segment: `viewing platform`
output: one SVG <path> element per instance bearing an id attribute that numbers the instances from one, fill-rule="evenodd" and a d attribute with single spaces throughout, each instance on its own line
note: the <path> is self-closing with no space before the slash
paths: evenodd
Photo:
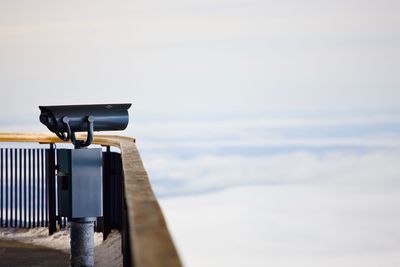
<path id="1" fill-rule="evenodd" d="M 178 267 L 182 265 L 155 194 L 152 189 L 150 181 L 133 138 L 113 135 L 95 135 L 92 144 L 104 147 L 103 153 L 111 153 L 111 147 L 120 152 L 112 152 L 120 154 L 121 180 L 122 195 L 120 199 L 122 203 L 120 227 L 123 259 L 123 266 L 148 267 Z M 59 143 L 65 143 L 51 133 L 0 133 L 0 143 L 31 143 L 46 146 L 44 155 L 33 152 L 33 160 L 37 154 L 37 167 L 47 167 L 39 172 L 42 176 L 42 180 L 38 175 L 34 181 L 41 181 L 45 184 L 32 190 L 43 199 L 35 203 L 41 208 L 41 217 L 33 211 L 35 220 L 29 219 L 29 223 L 32 223 L 31 227 L 48 226 L 50 235 L 57 231 L 56 225 L 58 221 L 58 227 L 66 224 L 65 219 L 56 216 L 55 179 L 55 168 L 50 167 L 54 162 L 55 151 L 54 144 Z M 1 194 L 7 194 L 5 204 L 2 197 L 1 210 L 1 227 L 11 227 L 3 224 L 14 221 L 13 227 L 28 227 L 22 224 L 22 195 L 26 200 L 21 188 L 15 187 L 23 182 L 24 175 L 23 166 L 19 165 L 24 162 L 30 162 L 30 158 L 23 158 L 27 155 L 13 148 L 2 148 L 1 155 Z M 111 230 L 106 227 L 112 227 L 112 223 L 106 221 L 113 217 L 105 211 L 103 219 L 97 227 L 107 236 Z M 11 255 L 22 246 L 18 243 L 3 242 L 6 251 Z M 26 245 L 25 249 L 21 249 L 21 258 L 26 249 L 37 249 Z M 25 186 L 24 193 L 28 189 L 31 194 L 31 185 Z M 77 138 L 85 138 L 86 134 L 77 134 Z M 29 165 L 28 177 L 33 175 L 29 172 L 34 169 Z M 107 164 L 108 157 L 103 157 L 103 164 Z M 111 194 L 115 199 L 119 194 Z M 113 173 L 111 172 L 110 179 L 113 180 Z M 13 152 L 6 152 L 11 150 L 15 151 L 13 156 Z M 108 190 L 104 187 L 103 192 Z"/>

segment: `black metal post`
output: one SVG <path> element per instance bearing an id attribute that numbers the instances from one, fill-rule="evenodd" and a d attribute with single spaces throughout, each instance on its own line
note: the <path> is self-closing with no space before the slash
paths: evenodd
<path id="1" fill-rule="evenodd" d="M 36 177 L 35 181 L 36 187 L 36 199 L 37 199 L 35 208 L 36 212 L 36 226 L 38 227 L 40 226 L 39 222 L 40 218 L 40 153 L 39 149 L 36 149 Z"/>
<path id="2" fill-rule="evenodd" d="M 32 226 L 32 209 L 31 211 L 32 205 L 32 190 L 31 192 L 32 186 L 32 149 L 28 149 L 28 190 L 28 228 L 31 228 Z"/>
<path id="3" fill-rule="evenodd" d="M 23 177 L 22 172 L 22 158 L 23 150 L 21 149 L 19 149 L 19 215 L 20 223 L 19 225 L 22 229 L 23 222 L 22 215 L 22 189 L 23 185 L 22 181 Z"/>
<path id="4" fill-rule="evenodd" d="M 49 209 L 48 208 L 49 220 L 49 235 L 51 235 L 56 232 L 56 207 L 55 203 L 56 199 L 55 188 L 55 151 L 54 144 L 50 144 L 50 149 L 46 150 L 46 170 L 47 188 L 48 196 L 47 201 Z"/>
<path id="5" fill-rule="evenodd" d="M 3 149 L 0 149 L 0 227 L 3 227 L 3 199 L 4 195 L 3 190 Z"/>
<path id="6" fill-rule="evenodd" d="M 111 152 L 107 148 L 107 152 L 103 152 L 103 240 L 107 240 L 106 239 L 111 232 L 111 219 L 112 221 L 111 214 L 111 206 L 110 208 L 111 200 L 111 193 L 110 195 L 111 189 L 112 170 L 111 161 Z"/>
<path id="7" fill-rule="evenodd" d="M 17 162 L 18 156 L 18 150 L 16 149 L 14 149 L 14 167 L 13 165 L 14 171 L 14 182 L 15 186 L 14 191 L 14 227 L 18 227 L 18 223 L 19 225 L 17 214 L 18 216 L 18 188 L 17 183 L 19 186 L 18 179 L 18 174 L 17 176 L 18 170 L 18 160 Z"/>
<path id="8" fill-rule="evenodd" d="M 27 227 L 27 186 L 26 188 L 27 182 L 27 169 L 26 171 L 27 163 L 27 149 L 24 149 L 24 161 L 23 172 L 24 176 L 23 176 L 24 194 L 24 227 Z"/>
<path id="9" fill-rule="evenodd" d="M 32 150 L 33 157 L 32 164 L 32 196 L 33 194 L 32 201 L 32 221 L 33 227 L 36 227 L 36 180 L 37 178 L 35 168 L 36 159 L 36 155 L 35 150 Z"/>
<path id="10" fill-rule="evenodd" d="M 42 149 L 40 150 L 41 154 L 41 183 L 40 181 L 41 189 L 41 227 L 44 227 L 45 225 L 45 221 L 44 223 L 45 218 L 44 213 L 45 215 L 45 204 L 44 206 L 45 198 L 45 193 L 44 188 L 45 188 L 44 169 L 44 150 Z"/>
<path id="11" fill-rule="evenodd" d="M 43 168 L 44 174 L 44 178 L 45 192 L 44 190 L 45 197 L 44 195 L 45 201 L 45 215 L 44 213 L 46 223 L 45 226 L 48 227 L 49 225 L 49 189 L 48 191 L 49 185 L 47 177 L 48 170 L 47 167 L 47 149 L 45 149 L 44 152 L 44 164 Z"/>
<path id="12" fill-rule="evenodd" d="M 8 212 L 9 208 L 8 201 L 9 196 L 8 195 L 9 188 L 8 179 L 9 178 L 8 173 L 8 149 L 5 149 L 5 178 L 6 182 L 5 189 L 5 209 L 5 227 L 8 227 Z"/>
<path id="13" fill-rule="evenodd" d="M 14 181 L 13 183 L 14 178 L 13 167 L 13 149 L 10 149 L 10 166 L 6 166 L 9 167 L 10 171 L 10 186 L 9 191 L 10 189 L 10 227 L 13 227 L 14 223 L 13 216 L 13 212 L 14 206 L 13 199 Z"/>

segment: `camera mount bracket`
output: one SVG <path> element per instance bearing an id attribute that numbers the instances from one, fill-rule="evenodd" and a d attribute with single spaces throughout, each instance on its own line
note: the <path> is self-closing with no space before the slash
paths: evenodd
<path id="1" fill-rule="evenodd" d="M 94 116 L 90 115 L 86 117 L 87 125 L 87 137 L 86 141 L 76 139 L 75 132 L 72 131 L 70 126 L 69 123 L 69 117 L 65 115 L 62 119 L 62 122 L 66 125 L 67 129 L 67 133 L 61 132 L 57 132 L 56 134 L 58 137 L 64 141 L 69 141 L 70 139 L 75 148 L 77 148 L 77 149 L 89 146 L 92 142 L 93 141 L 94 123 Z"/>

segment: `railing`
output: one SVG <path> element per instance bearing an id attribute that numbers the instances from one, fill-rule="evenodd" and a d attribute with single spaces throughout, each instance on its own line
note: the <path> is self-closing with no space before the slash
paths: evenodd
<path id="1" fill-rule="evenodd" d="M 58 157 L 58 151 L 54 144 L 50 144 L 50 148 L 34 148 L 0 148 L 0 227 L 24 228 L 49 227 L 49 235 L 54 234 L 59 229 L 65 228 L 67 224 L 68 219 L 57 214 L 57 205 L 59 205 L 59 198 L 57 186 L 61 184 L 61 177 L 56 177 L 56 166 L 60 163 L 56 160 Z M 112 229 L 122 229 L 122 202 L 123 198 L 122 191 L 122 170 L 121 155 L 115 152 L 111 152 L 109 145 L 103 153 L 103 216 L 97 218 L 95 230 L 103 233 L 104 241 L 110 233 Z"/>
<path id="2" fill-rule="evenodd" d="M 93 144 L 116 147 L 120 149 L 121 153 L 123 178 L 124 179 L 123 188 L 124 198 L 122 212 L 126 211 L 123 217 L 127 219 L 125 222 L 127 227 L 122 227 L 122 234 L 124 254 L 124 266 L 145 267 L 178 267 L 182 265 L 168 229 L 160 207 L 151 187 L 149 179 L 135 144 L 135 139 L 127 137 L 115 136 L 98 135 L 94 137 Z M 0 133 L 0 142 L 22 142 L 45 143 L 61 143 L 62 141 L 52 134 L 44 133 Z M 77 137 L 84 139 L 84 134 Z"/>
<path id="3" fill-rule="evenodd" d="M 0 148 L 0 227 L 19 227 L 28 228 L 40 226 L 48 226 L 48 199 L 45 167 L 46 157 L 45 149 L 28 149 L 14 148 L 16 149 Z"/>

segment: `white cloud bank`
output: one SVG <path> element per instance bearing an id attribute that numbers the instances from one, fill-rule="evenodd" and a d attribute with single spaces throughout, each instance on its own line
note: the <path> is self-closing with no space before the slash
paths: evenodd
<path id="1" fill-rule="evenodd" d="M 335 266 L 353 267 L 400 266 L 400 235 L 398 229 L 400 221 L 400 151 L 398 145 L 397 121 L 389 125 L 368 121 L 369 127 L 360 121 L 356 124 L 351 123 L 339 136 L 335 136 L 338 129 L 343 129 L 344 123 L 336 123 L 326 132 L 327 123 L 309 123 L 303 128 L 312 128 L 319 138 L 305 133 L 305 139 L 301 142 L 291 135 L 302 131 L 302 126 L 290 123 L 286 126 L 271 127 L 261 123 L 217 127 L 211 123 L 205 132 L 199 134 L 199 128 L 189 126 L 181 132 L 183 125 L 163 128 L 151 127 L 152 135 L 142 143 L 138 140 L 139 148 L 143 146 L 144 161 L 148 169 L 156 192 L 161 197 L 160 201 L 179 250 L 187 267 L 208 266 L 268 266 L 281 267 L 302 266 L 306 267 Z M 273 149 L 275 141 L 283 138 L 290 150 L 283 148 Z M 257 145 L 266 145 L 264 150 L 254 155 L 251 150 L 257 149 Z M 293 142 L 303 143 L 304 147 L 294 149 Z M 179 138 L 175 138 L 172 128 L 178 129 Z M 239 148 L 231 151 L 236 141 L 240 144 Z M 181 145 L 179 139 L 191 141 Z M 272 134 L 275 139 L 270 140 L 266 133 Z M 346 143 L 350 148 L 336 147 Z M 254 141 L 256 146 L 249 146 L 248 141 Z M 322 149 L 315 150 L 315 145 Z"/>
<path id="2" fill-rule="evenodd" d="M 400 235 L 398 229 L 400 221 L 400 178 L 400 154 L 388 154 L 374 153 L 369 155 L 332 155 L 321 159 L 307 155 L 298 154 L 280 156 L 262 160 L 234 160 L 230 158 L 198 162 L 196 167 L 181 163 L 182 172 L 188 177 L 197 177 L 186 185 L 193 190 L 219 184 L 240 186 L 238 187 L 196 196 L 186 196 L 161 199 L 161 203 L 180 252 L 188 267 L 205 266 L 302 266 L 306 267 L 335 266 L 361 267 L 370 266 L 400 266 Z M 258 184 L 249 187 L 243 184 Z M 229 162 L 229 166 L 222 164 Z"/>
<path id="3" fill-rule="evenodd" d="M 354 153 L 336 152 L 319 155 L 303 152 L 265 156 L 248 157 L 244 156 L 205 156 L 187 159 L 168 157 L 154 157 L 149 161 L 151 177 L 156 188 L 156 192 L 162 196 L 169 195 L 199 193 L 231 187 L 254 185 L 302 185 L 306 184 L 319 185 L 325 185 L 333 187 L 342 187 L 348 190 L 357 190 L 363 188 L 363 190 L 385 190 L 389 191 L 400 190 L 400 152 L 381 151 L 358 154 Z"/>

